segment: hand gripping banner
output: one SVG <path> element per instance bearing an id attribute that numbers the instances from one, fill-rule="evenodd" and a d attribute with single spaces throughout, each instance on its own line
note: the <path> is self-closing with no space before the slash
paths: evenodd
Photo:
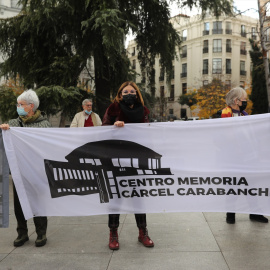
<path id="1" fill-rule="evenodd" d="M 114 213 L 150 213 L 173 212 L 228 212 L 270 214 L 270 150 L 269 138 L 270 130 L 270 114 L 254 116 L 196 121 L 141 124 L 128 124 L 121 128 L 110 126 L 71 129 L 13 128 L 3 132 L 6 151 L 14 181 L 26 218 L 37 216 L 78 216 Z"/>

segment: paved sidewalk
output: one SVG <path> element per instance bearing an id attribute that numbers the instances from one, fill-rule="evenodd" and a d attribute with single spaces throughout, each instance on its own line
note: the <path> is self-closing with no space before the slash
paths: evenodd
<path id="1" fill-rule="evenodd" d="M 225 270 L 229 269 L 234 270 L 244 269 L 257 270 L 270 268 L 270 224 L 263 224 L 249 221 L 249 215 L 241 214 L 236 215 L 236 225 L 226 225 L 224 213 L 178 213 L 148 214 L 147 217 L 149 234 L 155 243 L 155 248 L 146 248 L 137 241 L 138 233 L 136 226 L 134 215 L 121 215 L 121 224 L 119 228 L 120 250 L 116 251 L 109 250 L 108 246 L 109 230 L 107 226 L 107 216 L 77 217 L 49 217 L 47 246 L 37 248 L 34 244 L 36 237 L 32 218 L 29 222 L 29 234 L 30 240 L 23 247 L 13 248 L 13 240 L 17 237 L 15 220 L 12 199 L 12 193 L 10 193 L 10 227 L 6 229 L 0 229 L 0 270 L 56 270 L 60 269 L 67 270 L 150 270 L 168 270 L 172 269 L 179 270 L 184 269 L 191 270 L 195 269 L 204 270 Z"/>

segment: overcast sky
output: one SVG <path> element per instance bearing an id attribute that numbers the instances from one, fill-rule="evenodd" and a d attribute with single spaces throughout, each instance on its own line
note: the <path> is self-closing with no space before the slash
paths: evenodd
<path id="1" fill-rule="evenodd" d="M 245 15 L 258 18 L 258 7 L 257 0 L 235 0 L 234 3 L 234 4 L 240 11 L 244 12 L 243 15 Z M 199 13 L 199 11 L 195 9 L 189 10 L 191 9 L 186 8 L 181 10 L 176 6 L 178 5 L 171 5 L 171 16 L 174 16 L 179 14 L 180 13 L 188 15 L 195 15 Z"/>

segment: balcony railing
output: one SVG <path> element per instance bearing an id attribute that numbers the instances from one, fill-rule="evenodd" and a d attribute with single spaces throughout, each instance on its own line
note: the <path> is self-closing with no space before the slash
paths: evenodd
<path id="1" fill-rule="evenodd" d="M 226 74 L 231 74 L 231 69 L 226 68 Z"/>
<path id="2" fill-rule="evenodd" d="M 223 34 L 223 29 L 213 29 L 212 32 L 212 34 Z"/>
<path id="3" fill-rule="evenodd" d="M 221 74 L 222 73 L 222 69 L 213 69 L 213 72 L 211 73 L 216 74 Z"/>
<path id="4" fill-rule="evenodd" d="M 231 53 L 232 52 L 232 48 L 228 46 L 226 46 L 226 52 Z"/>
<path id="5" fill-rule="evenodd" d="M 240 75 L 245 76 L 246 76 L 246 71 L 242 70 L 240 70 Z"/>
<path id="6" fill-rule="evenodd" d="M 182 42 L 183 41 L 186 41 L 187 39 L 187 37 L 181 37 Z"/>
<path id="7" fill-rule="evenodd" d="M 171 102 L 175 101 L 174 100 L 174 97 L 168 97 L 168 101 Z"/>
<path id="8" fill-rule="evenodd" d="M 232 30 L 230 29 L 226 29 L 225 32 L 226 34 L 230 34 L 231 35 L 232 34 Z"/>
<path id="9" fill-rule="evenodd" d="M 203 74 L 208 74 L 208 69 L 203 69 Z"/>
<path id="10" fill-rule="evenodd" d="M 209 30 L 204 30 L 203 32 L 203 36 L 208 35 L 209 35 Z"/>
<path id="11" fill-rule="evenodd" d="M 181 78 L 187 77 L 187 72 L 183 72 L 182 74 L 181 72 Z"/>
<path id="12" fill-rule="evenodd" d="M 244 37 L 246 37 L 247 33 L 246 35 L 246 32 L 241 32 L 241 36 Z"/>
<path id="13" fill-rule="evenodd" d="M 181 54 L 181 58 L 186 58 L 187 56 L 187 52 Z"/>
<path id="14" fill-rule="evenodd" d="M 240 54 L 245 55 L 247 54 L 247 51 L 244 49 L 240 49 Z"/>
<path id="15" fill-rule="evenodd" d="M 216 53 L 222 52 L 222 47 L 213 47 L 213 52 Z"/>
<path id="16" fill-rule="evenodd" d="M 210 48 L 207 47 L 203 48 L 203 53 L 208 53 L 209 49 Z"/>

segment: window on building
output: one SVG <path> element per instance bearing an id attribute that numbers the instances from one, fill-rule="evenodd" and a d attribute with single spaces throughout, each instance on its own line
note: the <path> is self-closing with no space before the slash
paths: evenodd
<path id="1" fill-rule="evenodd" d="M 251 30 L 251 38 L 254 40 L 258 39 L 257 38 L 257 34 L 256 36 L 257 32 L 257 31 L 256 27 L 252 27 Z"/>
<path id="2" fill-rule="evenodd" d="M 180 112 L 180 118 L 187 118 L 187 116 L 186 109 L 184 108 L 182 108 Z"/>
<path id="3" fill-rule="evenodd" d="M 209 35 L 209 31 L 210 27 L 209 22 L 205 22 L 204 24 L 204 28 L 203 35 Z"/>
<path id="4" fill-rule="evenodd" d="M 169 109 L 169 114 L 172 115 L 174 114 L 174 110 L 173 109 Z"/>
<path id="5" fill-rule="evenodd" d="M 173 65 L 172 70 L 171 78 L 174 79 L 174 77 L 175 69 Z"/>
<path id="6" fill-rule="evenodd" d="M 220 21 L 217 21 L 213 22 L 213 29 L 212 33 L 215 34 L 221 34 L 223 33 L 222 28 L 222 22 Z"/>
<path id="7" fill-rule="evenodd" d="M 231 59 L 226 59 L 226 74 L 231 74 Z"/>
<path id="8" fill-rule="evenodd" d="M 174 85 L 171 85 L 170 94 L 169 101 L 174 101 L 175 96 Z"/>
<path id="9" fill-rule="evenodd" d="M 162 98 L 163 99 L 165 95 L 164 88 L 164 86 L 160 86 L 160 98 Z"/>
<path id="10" fill-rule="evenodd" d="M 182 64 L 182 69 L 181 78 L 186 77 L 187 77 L 187 63 L 183 63 L 185 64 Z"/>
<path id="11" fill-rule="evenodd" d="M 182 46 L 182 52 L 181 56 L 182 58 L 186 58 L 187 56 L 187 46 L 185 45 L 186 46 Z"/>
<path id="12" fill-rule="evenodd" d="M 160 74 L 159 81 L 164 81 L 164 77 L 165 73 L 163 68 L 160 69 Z"/>
<path id="13" fill-rule="evenodd" d="M 226 52 L 231 53 L 232 51 L 231 43 L 231 39 L 226 39 Z"/>
<path id="14" fill-rule="evenodd" d="M 132 56 L 135 56 L 136 50 L 134 46 L 132 49 Z"/>
<path id="15" fill-rule="evenodd" d="M 221 74 L 222 72 L 222 59 L 220 58 L 213 58 L 213 72 L 211 73 L 216 74 Z"/>
<path id="16" fill-rule="evenodd" d="M 136 59 L 132 60 L 132 69 L 136 69 L 136 60 L 134 60 Z"/>
<path id="17" fill-rule="evenodd" d="M 240 54 L 245 55 L 247 54 L 246 47 L 246 42 L 241 42 L 240 47 Z"/>
<path id="18" fill-rule="evenodd" d="M 185 41 L 187 40 L 187 29 L 184 29 L 182 32 L 182 40 Z"/>
<path id="19" fill-rule="evenodd" d="M 187 92 L 187 83 L 182 83 L 182 94 L 186 94 Z"/>
<path id="20" fill-rule="evenodd" d="M 208 65 L 209 67 L 208 63 L 208 59 L 204 59 L 203 62 L 203 74 L 208 74 Z"/>
<path id="21" fill-rule="evenodd" d="M 245 61 L 240 61 L 240 75 L 245 76 L 246 74 L 245 65 Z"/>
<path id="22" fill-rule="evenodd" d="M 226 22 L 226 34 L 232 34 L 231 22 Z"/>
<path id="23" fill-rule="evenodd" d="M 220 39 L 214 39 L 213 42 L 213 52 L 216 52 L 214 53 L 218 52 L 222 52 L 222 40 Z"/>
<path id="24" fill-rule="evenodd" d="M 209 49 L 209 41 L 208 40 L 204 40 L 203 43 L 203 53 L 208 53 Z"/>
<path id="25" fill-rule="evenodd" d="M 146 79 L 146 77 L 144 76 L 146 76 L 144 71 L 143 73 L 142 71 L 141 78 L 141 83 L 145 83 Z"/>
<path id="26" fill-rule="evenodd" d="M 246 26 L 245 25 L 241 25 L 241 35 L 242 37 L 246 37 Z"/>

